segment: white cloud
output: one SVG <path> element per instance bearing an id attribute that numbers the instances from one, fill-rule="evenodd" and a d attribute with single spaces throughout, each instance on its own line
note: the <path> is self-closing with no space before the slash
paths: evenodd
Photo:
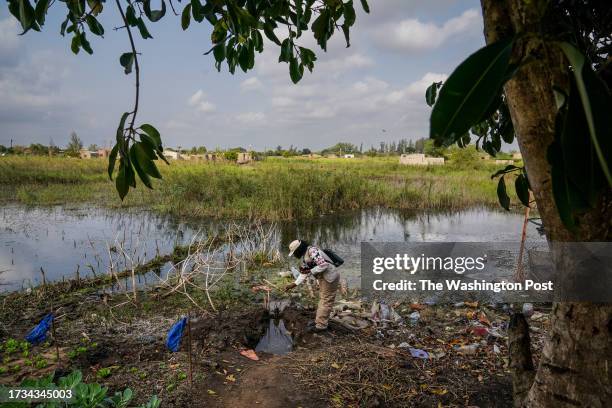
<path id="1" fill-rule="evenodd" d="M 396 22 L 389 22 L 381 25 L 374 30 L 374 38 L 378 45 L 386 48 L 409 52 L 420 51 L 439 47 L 449 39 L 464 35 L 471 31 L 479 32 L 482 25 L 482 20 L 479 12 L 475 9 L 468 9 L 459 16 L 449 19 L 443 25 L 438 25 L 434 23 L 422 22 L 417 19 L 411 18 Z"/>
<path id="2" fill-rule="evenodd" d="M 247 113 L 243 113 L 236 115 L 236 120 L 245 124 L 261 124 L 265 123 L 266 117 L 266 115 L 262 112 L 245 112 Z"/>
<path id="3" fill-rule="evenodd" d="M 207 97 L 201 89 L 200 89 L 191 96 L 188 100 L 188 105 L 193 107 L 199 111 L 204 113 L 208 113 L 212 112 L 216 110 L 216 106 L 211 102 L 205 99 Z"/>
<path id="4" fill-rule="evenodd" d="M 243 81 L 240 85 L 241 89 L 244 91 L 249 91 L 261 89 L 263 86 L 262 82 L 256 77 L 250 77 Z"/>

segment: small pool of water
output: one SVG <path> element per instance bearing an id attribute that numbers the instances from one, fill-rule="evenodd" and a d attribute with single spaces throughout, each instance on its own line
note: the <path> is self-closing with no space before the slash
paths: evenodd
<path id="1" fill-rule="evenodd" d="M 268 326 L 265 330 L 264 334 L 259 341 L 255 349 L 256 352 L 261 352 L 278 355 L 283 355 L 293 351 L 293 335 L 286 329 L 284 319 L 270 319 L 268 322 Z"/>

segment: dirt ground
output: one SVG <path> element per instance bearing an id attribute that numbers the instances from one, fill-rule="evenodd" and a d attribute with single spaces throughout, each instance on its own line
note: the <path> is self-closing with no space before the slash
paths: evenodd
<path id="1" fill-rule="evenodd" d="M 33 377 L 56 370 L 56 377 L 77 369 L 82 370 L 85 381 L 102 383 L 112 392 L 129 387 L 135 392 L 134 403 L 143 403 L 154 393 L 161 399 L 163 407 L 319 407 L 323 406 L 454 407 L 508 407 L 512 405 L 505 332 L 509 315 L 499 307 L 468 302 L 460 306 L 395 305 L 401 321 L 372 324 L 362 330 L 352 331 L 335 324 L 329 332 L 318 334 L 306 332 L 306 325 L 314 317 L 314 308 L 305 302 L 294 302 L 281 316 L 293 338 L 295 351 L 281 356 L 258 353 L 259 361 L 254 361 L 240 354 L 242 350 L 254 349 L 265 330 L 269 318 L 256 297 L 244 298 L 216 313 L 198 309 L 192 312 L 192 356 L 193 380 L 190 386 L 186 335 L 178 352 L 170 353 L 164 345 L 167 330 L 190 306 L 184 299 L 164 298 L 153 292 L 143 293 L 138 306 L 128 301 L 124 295 L 108 298 L 89 293 L 73 297 L 55 309 L 57 316 L 56 337 L 60 352 L 60 365 L 54 362 L 55 341 L 31 349 L 32 355 L 44 355 L 49 364 L 43 368 L 30 367 L 0 375 L 0 384 L 17 385 L 24 377 Z M 20 338 L 46 313 L 38 301 L 22 297 L 4 298 L 0 317 L 3 329 L 1 340 Z M 546 313 L 537 313 L 531 325 L 535 356 L 537 360 L 547 322 Z M 417 309 L 421 319 L 410 324 L 408 316 Z M 410 349 L 428 352 L 427 358 L 414 357 Z M 15 362 L 3 354 L 7 367 Z M 471 344 L 476 350 L 465 352 Z"/>

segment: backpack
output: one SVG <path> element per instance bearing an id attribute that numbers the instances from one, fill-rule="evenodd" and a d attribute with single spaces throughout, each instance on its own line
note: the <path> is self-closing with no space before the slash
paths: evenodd
<path id="1" fill-rule="evenodd" d="M 340 256 L 330 249 L 323 249 L 323 251 L 331 261 L 332 264 L 336 267 L 337 267 L 341 266 L 344 262 L 344 261 Z"/>

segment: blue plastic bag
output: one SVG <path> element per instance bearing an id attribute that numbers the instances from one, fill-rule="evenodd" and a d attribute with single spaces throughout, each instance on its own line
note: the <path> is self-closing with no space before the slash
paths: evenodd
<path id="1" fill-rule="evenodd" d="M 39 324 L 32 329 L 24 339 L 33 345 L 36 345 L 46 340 L 46 336 L 47 332 L 51 326 L 54 317 L 52 313 L 48 313 L 39 323 Z"/>
<path id="2" fill-rule="evenodd" d="M 184 329 L 187 321 L 187 317 L 183 317 L 183 318 L 176 322 L 171 328 L 168 333 L 167 338 L 166 345 L 170 351 L 175 352 L 179 350 Z"/>
<path id="3" fill-rule="evenodd" d="M 413 348 L 409 348 L 409 351 L 412 357 L 422 359 L 427 359 L 429 358 L 429 354 L 425 351 L 420 349 Z"/>

